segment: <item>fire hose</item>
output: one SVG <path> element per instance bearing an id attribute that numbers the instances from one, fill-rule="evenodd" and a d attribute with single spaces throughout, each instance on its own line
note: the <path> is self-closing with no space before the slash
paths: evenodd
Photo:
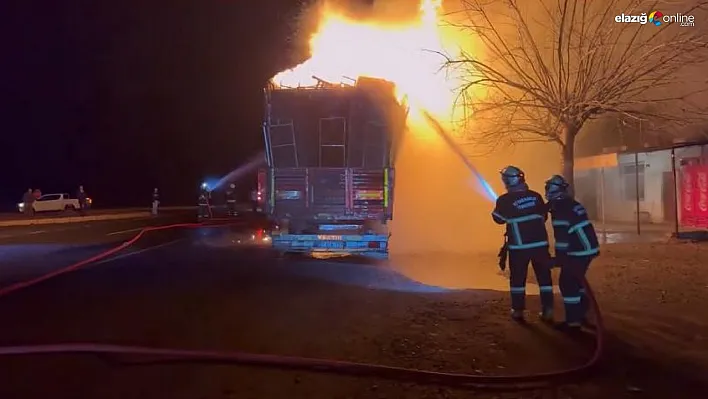
<path id="1" fill-rule="evenodd" d="M 153 360 L 133 362 L 118 362 L 124 365 L 137 365 L 175 363 L 193 363 L 230 364 L 315 372 L 387 379 L 420 383 L 477 389 L 511 391 L 545 388 L 557 384 L 564 384 L 583 375 L 596 365 L 600 359 L 604 345 L 604 325 L 597 301 L 591 288 L 585 279 L 584 285 L 596 318 L 596 345 L 592 357 L 584 364 L 573 368 L 551 372 L 522 375 L 504 375 L 496 376 L 440 372 L 334 360 L 238 352 L 230 352 L 127 346 L 98 343 L 66 343 L 41 345 L 8 346 L 0 347 L 0 356 L 48 354 L 91 354 L 105 356 L 131 355 Z M 180 228 L 225 227 L 234 223 L 220 223 L 220 219 L 207 223 L 186 223 L 144 228 L 132 238 L 120 245 L 84 260 L 42 276 L 0 289 L 0 296 L 4 296 L 63 274 L 71 272 L 115 254 L 134 244 L 148 232 Z"/>

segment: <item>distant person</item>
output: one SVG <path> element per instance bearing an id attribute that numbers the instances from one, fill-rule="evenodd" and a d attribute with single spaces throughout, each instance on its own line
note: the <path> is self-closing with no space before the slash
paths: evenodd
<path id="1" fill-rule="evenodd" d="M 33 204 L 35 200 L 35 198 L 33 194 L 33 191 L 30 187 L 27 192 L 23 195 L 22 204 L 23 202 L 23 210 L 22 208 L 23 213 L 27 216 L 32 216 L 33 214 Z"/>
<path id="2" fill-rule="evenodd" d="M 592 260 L 599 255 L 599 245 L 595 230 L 588 218 L 588 213 L 584 206 L 575 200 L 570 193 L 569 185 L 562 176 L 554 175 L 545 183 L 545 194 L 549 204 L 556 244 L 555 262 L 561 269 L 559 284 L 565 308 L 565 321 L 556 325 L 558 329 L 570 332 L 578 331 L 586 320 L 586 315 L 588 308 L 588 300 L 585 295 L 584 284 L 585 275 Z"/>
<path id="3" fill-rule="evenodd" d="M 526 293 L 526 283 L 529 263 L 532 264 L 540 290 L 542 309 L 539 317 L 545 322 L 553 322 L 553 288 L 551 274 L 551 260 L 549 250 L 548 234 L 546 230 L 545 222 L 548 214 L 548 210 L 542 196 L 538 193 L 529 189 L 525 181 L 525 175 L 520 168 L 513 166 L 508 166 L 500 171 L 501 177 L 507 191 L 498 198 L 492 216 L 493 220 L 498 224 L 506 224 L 506 241 L 505 246 L 508 251 L 510 275 L 510 288 L 512 307 L 511 315 L 514 320 L 520 322 L 524 322 L 524 316 Z M 502 268 L 506 266 L 499 264 Z"/>
<path id="4" fill-rule="evenodd" d="M 231 183 L 226 193 L 226 197 L 227 207 L 228 216 L 237 216 L 236 207 L 236 195 L 235 184 Z"/>
<path id="5" fill-rule="evenodd" d="M 80 185 L 76 195 L 79 205 L 79 210 L 81 215 L 84 216 L 88 207 L 88 198 L 83 186 L 84 185 Z"/>
<path id="6" fill-rule="evenodd" d="M 160 198 L 158 188 L 154 188 L 152 196 L 152 215 L 155 216 L 158 214 L 158 207 L 160 202 Z"/>
<path id="7" fill-rule="evenodd" d="M 252 190 L 251 193 L 251 198 L 252 212 L 255 213 L 259 212 L 260 199 L 260 195 L 258 190 Z"/>
<path id="8" fill-rule="evenodd" d="M 198 200 L 198 216 L 200 219 L 207 218 L 211 217 L 211 194 L 206 184 L 202 184 L 199 195 Z"/>

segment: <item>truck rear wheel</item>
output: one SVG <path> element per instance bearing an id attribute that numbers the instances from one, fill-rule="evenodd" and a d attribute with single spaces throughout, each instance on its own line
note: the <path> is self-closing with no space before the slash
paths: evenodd
<path id="1" fill-rule="evenodd" d="M 370 220 L 365 222 L 363 228 L 365 233 L 372 233 L 378 235 L 389 235 L 389 226 L 381 221 L 375 220 Z"/>
<path id="2" fill-rule="evenodd" d="M 76 211 L 75 207 L 72 205 L 67 205 L 64 207 L 64 211 L 67 212 L 72 212 Z"/>
<path id="3" fill-rule="evenodd" d="M 303 234 L 307 227 L 307 223 L 303 220 L 291 219 L 284 219 L 279 223 L 280 229 L 281 234 Z"/>

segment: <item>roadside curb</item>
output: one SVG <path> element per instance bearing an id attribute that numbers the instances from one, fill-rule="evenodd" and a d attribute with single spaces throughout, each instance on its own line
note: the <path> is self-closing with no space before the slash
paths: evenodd
<path id="1" fill-rule="evenodd" d="M 63 224 L 95 221 L 112 220 L 129 219 L 146 218 L 152 216 L 150 212 L 145 211 L 143 212 L 121 213 L 117 214 L 109 214 L 89 216 L 77 216 L 56 218 L 36 219 L 16 220 L 0 221 L 0 227 L 22 226 L 56 224 Z"/>

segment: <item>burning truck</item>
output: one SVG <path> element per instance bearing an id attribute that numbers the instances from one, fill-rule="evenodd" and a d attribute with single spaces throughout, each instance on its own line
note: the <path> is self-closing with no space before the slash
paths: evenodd
<path id="1" fill-rule="evenodd" d="M 283 253 L 327 253 L 358 254 L 384 257 L 388 255 L 389 232 L 387 222 L 393 219 L 394 199 L 394 161 L 396 144 L 405 130 L 407 113 L 405 101 L 399 102 L 396 97 L 394 84 L 385 80 L 362 77 L 348 84 L 334 84 L 317 79 L 317 85 L 310 87 L 284 87 L 271 83 L 265 90 L 265 119 L 263 125 L 267 167 L 259 171 L 257 192 L 255 193 L 256 207 L 266 214 L 277 227 L 270 232 L 273 248 Z"/>

